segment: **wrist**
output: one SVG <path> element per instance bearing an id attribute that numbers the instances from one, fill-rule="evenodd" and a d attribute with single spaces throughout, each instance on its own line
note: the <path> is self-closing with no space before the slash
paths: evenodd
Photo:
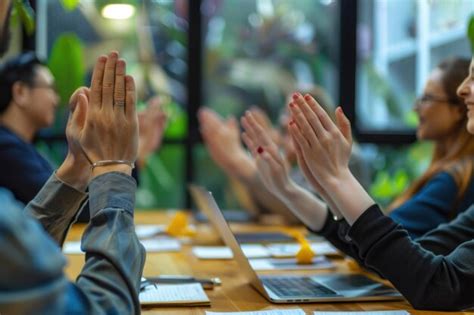
<path id="1" fill-rule="evenodd" d="M 103 165 L 95 166 L 92 170 L 92 178 L 111 172 L 118 172 L 123 173 L 127 175 L 131 175 L 132 171 L 132 167 L 130 165 L 124 164 L 115 164 L 111 165 Z"/>
<path id="2" fill-rule="evenodd" d="M 89 163 L 77 161 L 74 156 L 68 153 L 65 160 L 57 170 L 56 175 L 61 181 L 78 190 L 79 191 L 84 192 L 88 184 L 90 176 L 90 167 Z"/>

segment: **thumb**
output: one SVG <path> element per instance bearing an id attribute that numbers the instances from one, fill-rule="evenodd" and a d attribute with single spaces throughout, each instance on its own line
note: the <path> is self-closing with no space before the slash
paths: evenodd
<path id="1" fill-rule="evenodd" d="M 79 93 L 77 96 L 77 100 L 74 111 L 72 113 L 72 124 L 82 129 L 85 123 L 85 122 L 87 115 L 88 100 L 87 96 L 83 93 Z"/>
<path id="2" fill-rule="evenodd" d="M 345 138 L 345 139 L 351 143 L 352 143 L 352 137 L 351 124 L 349 120 L 344 113 L 341 107 L 339 106 L 336 110 L 335 115 L 336 113 L 336 122 L 339 129 Z"/>

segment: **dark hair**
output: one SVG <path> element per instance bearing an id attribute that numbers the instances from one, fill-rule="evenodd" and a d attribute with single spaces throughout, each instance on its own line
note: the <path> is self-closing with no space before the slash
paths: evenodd
<path id="1" fill-rule="evenodd" d="M 441 82 L 443 86 L 444 91 L 447 95 L 449 100 L 458 100 L 454 103 L 464 106 L 464 100 L 457 95 L 457 88 L 464 80 L 469 74 L 469 69 L 471 60 L 469 59 L 457 57 L 451 57 L 446 59 L 445 59 L 438 64 L 437 68 L 442 70 Z"/>
<path id="2" fill-rule="evenodd" d="M 16 56 L 11 59 L 7 60 L 4 64 L 0 65 L 0 114 L 6 110 L 12 99 L 12 91 L 13 85 L 17 82 L 22 82 L 29 86 L 33 86 L 37 66 L 45 64 L 39 60 L 33 52 L 27 52 Z"/>

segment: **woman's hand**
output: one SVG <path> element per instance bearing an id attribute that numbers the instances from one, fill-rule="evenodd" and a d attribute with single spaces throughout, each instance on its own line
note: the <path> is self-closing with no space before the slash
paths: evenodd
<path id="1" fill-rule="evenodd" d="M 223 169 L 226 174 L 239 179 L 248 180 L 254 177 L 256 173 L 256 167 L 254 162 L 242 145 L 240 139 L 240 133 L 237 121 L 233 117 L 225 121 L 215 112 L 207 108 L 202 108 L 199 112 L 198 118 L 199 118 L 201 134 L 207 149 L 211 157 L 216 164 Z"/>
<path id="2" fill-rule="evenodd" d="M 291 189 L 294 189 L 295 183 L 290 179 L 285 161 L 281 155 L 277 146 L 269 134 L 269 130 L 264 128 L 259 122 L 252 112 L 248 111 L 240 120 L 245 131 L 242 134 L 242 139 L 252 153 L 256 162 L 258 174 L 265 186 L 273 195 L 281 197 L 286 197 Z"/>
<path id="3" fill-rule="evenodd" d="M 319 185 L 324 186 L 350 173 L 348 165 L 351 153 L 352 139 L 350 127 L 350 123 L 339 107 L 336 112 L 336 117 L 339 127 L 335 125 L 328 115 L 313 98 L 308 93 L 304 98 L 298 93 L 293 94 L 293 102 L 290 103 L 290 110 L 292 117 L 289 127 L 289 131 L 298 146 L 298 150 L 304 159 L 305 164 L 314 178 L 311 182 L 317 181 Z"/>
<path id="4" fill-rule="evenodd" d="M 301 94 L 295 93 L 289 107 L 292 116 L 292 120 L 289 125 L 289 131 L 297 145 L 297 153 L 300 165 L 314 188 L 319 191 L 336 215 L 342 213 L 350 225 L 370 206 L 374 203 L 372 199 L 353 176 L 348 167 L 352 144 L 352 135 L 349 121 L 340 108 L 336 109 L 336 118 L 337 126 L 332 121 L 327 114 L 311 96 L 307 94 L 304 98 Z"/>
<path id="5" fill-rule="evenodd" d="M 155 96 L 148 101 L 148 107 L 144 110 L 138 113 L 139 129 L 139 142 L 137 163 L 140 167 L 144 166 L 149 155 L 156 151 L 160 147 L 166 125 L 167 118 L 162 109 L 160 98 L 159 96 Z"/>

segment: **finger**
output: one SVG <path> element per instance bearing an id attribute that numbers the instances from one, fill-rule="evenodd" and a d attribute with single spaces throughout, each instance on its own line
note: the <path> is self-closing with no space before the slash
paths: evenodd
<path id="1" fill-rule="evenodd" d="M 127 119 L 127 120 L 131 121 L 136 119 L 136 89 L 134 80 L 132 76 L 126 74 L 125 79 L 125 89 L 126 93 L 125 98 L 126 102 L 125 107 L 125 111 Z"/>
<path id="2" fill-rule="evenodd" d="M 114 51 L 108 55 L 107 63 L 106 61 L 103 80 L 102 87 L 102 109 L 113 111 L 114 92 L 115 78 L 116 64 L 118 57 L 118 53 Z"/>
<path id="3" fill-rule="evenodd" d="M 264 160 L 269 168 L 275 173 L 278 172 L 283 172 L 285 171 L 281 166 L 274 158 L 272 154 L 265 150 L 263 150 L 262 153 L 260 153 L 261 160 Z M 257 163 L 258 165 L 258 160 L 260 159 L 257 159 Z"/>
<path id="4" fill-rule="evenodd" d="M 80 129 L 78 130 L 82 130 L 86 120 L 88 107 L 88 103 L 87 96 L 82 92 L 81 92 L 76 95 L 76 104 L 75 109 L 72 113 L 72 116 L 71 121 L 74 127 Z"/>
<path id="5" fill-rule="evenodd" d="M 258 145 L 249 137 L 248 133 L 244 132 L 243 132 L 241 136 L 244 143 L 252 154 L 254 156 L 256 156 L 258 152 L 257 151 Z"/>
<path id="6" fill-rule="evenodd" d="M 246 115 L 247 121 L 249 124 L 250 128 L 252 128 L 253 132 L 256 136 L 259 142 L 263 145 L 269 145 L 274 144 L 271 138 L 268 134 L 266 129 L 264 129 L 255 117 L 252 112 L 248 112 Z"/>
<path id="7" fill-rule="evenodd" d="M 298 93 L 294 93 L 292 97 L 293 97 L 293 100 L 297 105 L 302 112 L 308 123 L 313 131 L 319 139 L 325 136 L 326 131 L 321 122 L 319 117 L 318 116 L 311 108 L 307 103 L 305 99 Z"/>
<path id="8" fill-rule="evenodd" d="M 125 83 L 126 63 L 123 59 L 119 59 L 116 63 L 115 73 L 115 77 L 114 94 L 113 108 L 115 113 L 125 114 Z"/>
<path id="9" fill-rule="evenodd" d="M 69 99 L 69 108 L 71 112 L 74 112 L 76 105 L 77 105 L 78 97 L 80 94 L 84 94 L 89 90 L 85 87 L 81 87 L 77 89 L 76 89 Z"/>
<path id="10" fill-rule="evenodd" d="M 321 123 L 325 130 L 330 131 L 335 129 L 335 127 L 334 123 L 328 114 L 314 98 L 309 94 L 305 94 L 304 98 L 306 102 L 310 107 L 313 112 L 318 116 Z"/>
<path id="11" fill-rule="evenodd" d="M 91 81 L 90 102 L 90 109 L 93 110 L 100 109 L 102 101 L 102 87 L 105 65 L 108 59 L 107 56 L 100 56 L 97 60 L 94 69 Z"/>
<path id="12" fill-rule="evenodd" d="M 349 143 L 352 143 L 352 138 L 351 125 L 350 121 L 344 113 L 341 107 L 338 107 L 335 112 L 337 125 L 344 137 Z"/>
<path id="13" fill-rule="evenodd" d="M 293 119 L 288 125 L 288 131 L 295 133 L 295 139 L 299 142 L 302 147 L 310 147 L 313 145 L 319 145 L 319 142 L 315 133 L 304 115 L 299 107 L 293 102 L 289 104 L 291 115 Z"/>
<path id="14" fill-rule="evenodd" d="M 283 167 L 284 167 L 284 162 L 280 153 L 277 146 L 275 145 L 269 145 L 271 146 L 266 146 L 262 148 L 271 156 L 274 161 L 274 162 L 278 164 L 280 168 Z"/>

